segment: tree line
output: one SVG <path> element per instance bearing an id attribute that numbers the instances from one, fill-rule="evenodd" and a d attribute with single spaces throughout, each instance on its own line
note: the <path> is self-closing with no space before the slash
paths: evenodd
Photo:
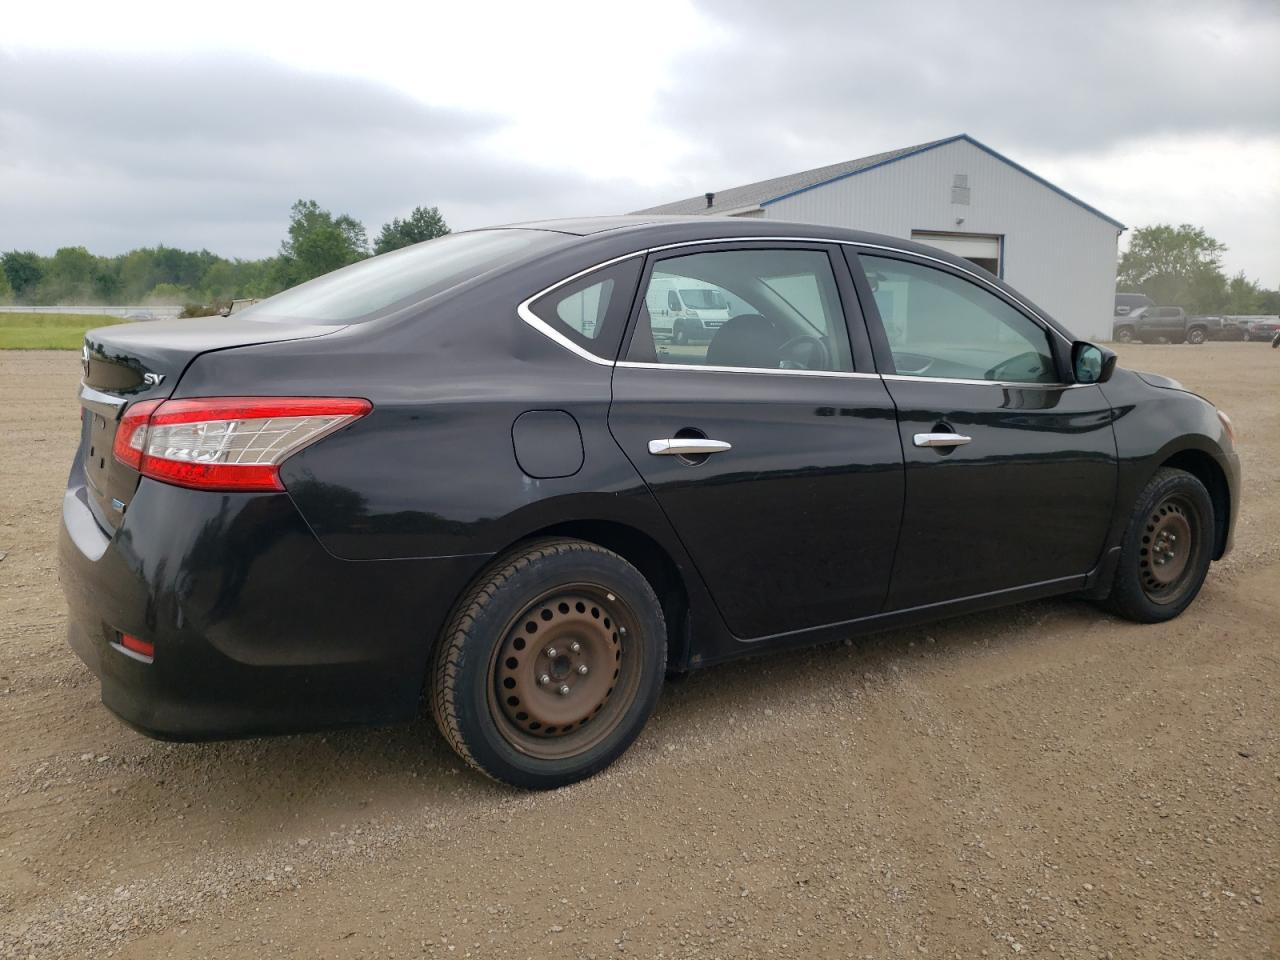
<path id="1" fill-rule="evenodd" d="M 51 257 L 17 249 L 0 254 L 0 302 L 29 305 L 122 304 L 180 304 L 212 308 L 238 298 L 263 298 L 361 259 L 448 234 L 450 229 L 437 207 L 417 207 L 405 219 L 395 218 L 383 225 L 371 246 L 363 223 L 344 213 L 336 216 L 313 200 L 298 200 L 291 208 L 288 228 L 277 255 L 260 259 L 228 259 L 206 250 L 188 251 L 162 245 L 137 249 L 113 257 L 97 256 L 82 246 L 59 248 Z"/>
<path id="2" fill-rule="evenodd" d="M 1119 259 L 1117 291 L 1146 293 L 1159 305 L 1182 306 L 1190 315 L 1280 315 L 1280 291 L 1264 288 L 1241 272 L 1228 278 L 1222 269 L 1221 258 L 1227 247 L 1212 237 L 1203 229 L 1190 224 L 1179 225 L 1159 224 L 1134 230 L 1128 249 Z"/>

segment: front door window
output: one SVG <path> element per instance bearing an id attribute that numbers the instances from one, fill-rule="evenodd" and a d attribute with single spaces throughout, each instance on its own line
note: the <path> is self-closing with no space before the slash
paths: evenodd
<path id="1" fill-rule="evenodd" d="M 1047 331 L 1008 303 L 972 282 L 927 265 L 876 256 L 859 255 L 869 282 L 899 375 L 1022 383 L 1052 383 L 1059 380 Z"/>

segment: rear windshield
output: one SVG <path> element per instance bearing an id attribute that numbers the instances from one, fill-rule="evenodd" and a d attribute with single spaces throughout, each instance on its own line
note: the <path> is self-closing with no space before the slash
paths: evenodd
<path id="1" fill-rule="evenodd" d="M 246 318 L 347 324 L 371 319 L 386 308 L 423 300 L 503 265 L 566 242 L 569 238 L 554 232 L 518 229 L 504 229 L 453 234 L 365 260 L 280 293 L 243 312 Z"/>

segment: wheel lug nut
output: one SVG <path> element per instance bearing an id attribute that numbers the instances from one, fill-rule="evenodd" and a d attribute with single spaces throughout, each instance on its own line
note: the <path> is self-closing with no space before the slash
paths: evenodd
<path id="1" fill-rule="evenodd" d="M 553 646 L 548 646 L 545 650 L 545 655 L 549 658 L 554 659 L 558 654 L 558 650 Z"/>
<path id="2" fill-rule="evenodd" d="M 586 675 L 589 671 L 587 664 L 583 664 L 578 666 L 577 671 L 579 675 Z"/>
<path id="3" fill-rule="evenodd" d="M 569 685 L 562 684 L 558 689 L 558 693 L 562 696 L 567 696 L 571 692 Z"/>
<path id="4" fill-rule="evenodd" d="M 579 653 L 581 649 L 581 645 L 578 641 L 573 641 L 570 645 L 570 650 L 575 653 Z"/>
<path id="5" fill-rule="evenodd" d="M 550 676 L 546 674 L 542 674 L 538 679 L 539 684 L 544 686 L 549 684 L 551 680 Z"/>

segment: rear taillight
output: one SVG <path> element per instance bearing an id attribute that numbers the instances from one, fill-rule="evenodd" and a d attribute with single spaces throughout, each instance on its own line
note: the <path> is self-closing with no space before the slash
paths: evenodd
<path id="1" fill-rule="evenodd" d="M 113 454 L 116 460 L 136 470 L 140 470 L 148 422 L 152 414 L 163 401 L 159 400 L 151 400 L 134 404 L 127 409 L 116 432 L 113 447 Z"/>
<path id="2" fill-rule="evenodd" d="M 269 397 L 265 398 L 208 398 L 142 402 L 127 410 L 116 433 L 114 452 L 116 459 L 148 477 L 181 486 L 210 490 L 239 491 L 283 491 L 278 466 L 299 450 L 372 411 L 372 403 L 361 398 Z"/>
<path id="3" fill-rule="evenodd" d="M 121 647 L 144 658 L 154 659 L 154 644 L 129 634 L 120 633 L 118 642 Z"/>

